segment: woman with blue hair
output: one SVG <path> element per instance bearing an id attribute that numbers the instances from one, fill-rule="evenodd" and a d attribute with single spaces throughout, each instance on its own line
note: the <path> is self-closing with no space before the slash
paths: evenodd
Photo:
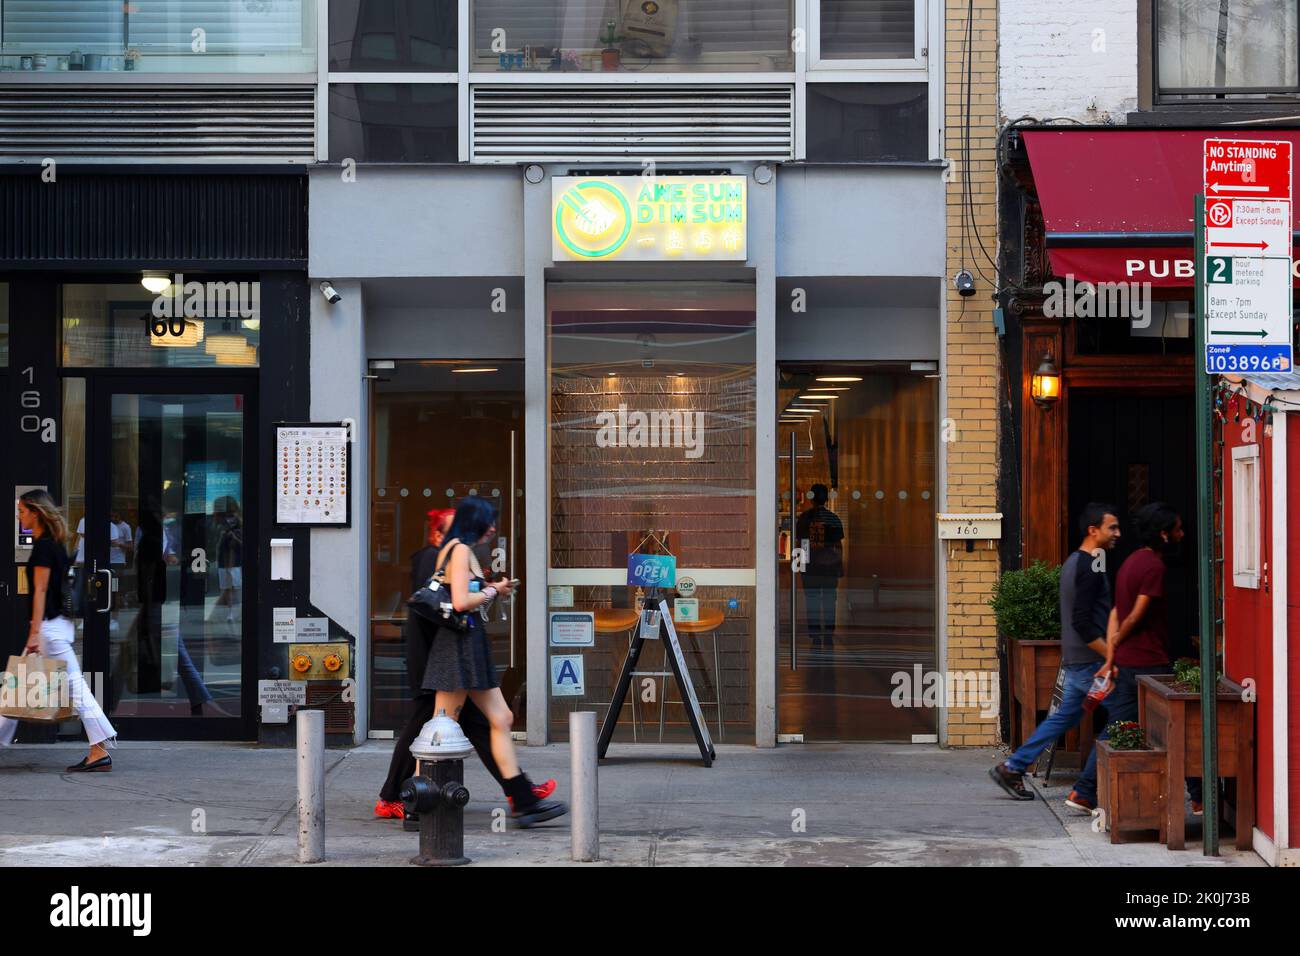
<path id="1" fill-rule="evenodd" d="M 513 716 L 499 687 L 483 619 L 496 597 L 509 598 L 515 585 L 507 578 L 488 583 L 471 548 L 495 534 L 496 508 L 487 500 L 473 495 L 460 502 L 435 565 L 442 571 L 456 612 L 467 614 L 468 628 L 461 634 L 447 627 L 440 627 L 431 647 L 423 686 L 437 688 L 433 734 L 438 738 L 460 736 L 460 727 L 446 725 L 459 719 L 467 695 L 487 718 L 491 727 L 491 751 L 503 779 L 502 786 L 511 802 L 513 818 L 519 826 L 528 827 L 567 813 L 564 803 L 539 798 L 527 776 L 520 771 L 511 736 Z"/>

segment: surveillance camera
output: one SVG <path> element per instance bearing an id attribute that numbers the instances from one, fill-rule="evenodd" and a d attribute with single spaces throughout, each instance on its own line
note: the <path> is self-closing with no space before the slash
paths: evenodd
<path id="1" fill-rule="evenodd" d="M 962 269 L 954 276 L 953 283 L 960 296 L 967 297 L 975 295 L 975 283 L 973 275 L 969 271 Z"/>
<path id="2" fill-rule="evenodd" d="M 322 281 L 319 286 L 321 293 L 330 304 L 335 304 L 341 301 L 342 297 L 329 281 Z"/>

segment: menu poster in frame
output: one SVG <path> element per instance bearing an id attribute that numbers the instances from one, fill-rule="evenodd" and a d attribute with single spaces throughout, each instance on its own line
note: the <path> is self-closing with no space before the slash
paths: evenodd
<path id="1" fill-rule="evenodd" d="M 346 423 L 298 423 L 282 422 L 276 424 L 276 523 L 282 525 L 351 528 L 350 487 L 350 426 Z"/>

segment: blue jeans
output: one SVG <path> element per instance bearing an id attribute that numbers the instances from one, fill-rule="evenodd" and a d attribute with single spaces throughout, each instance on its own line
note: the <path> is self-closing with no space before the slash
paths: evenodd
<path id="1" fill-rule="evenodd" d="M 1075 727 L 1085 715 L 1083 704 L 1095 675 L 1102 663 L 1064 665 L 1065 683 L 1063 698 L 1057 710 L 1049 715 L 1028 740 L 1006 760 L 1006 767 L 1015 772 L 1023 772 L 1038 758 L 1041 753 L 1068 731 Z"/>
<path id="2" fill-rule="evenodd" d="M 1145 674 L 1167 674 L 1172 671 L 1168 664 L 1142 667 L 1119 667 L 1113 692 L 1105 699 L 1104 704 L 1107 713 L 1106 725 L 1123 721 L 1138 721 L 1138 695 L 1136 677 Z M 1095 805 L 1096 799 L 1096 764 L 1098 749 L 1094 746 L 1083 771 L 1074 786 L 1075 792 Z M 1103 730 L 1097 741 L 1108 739 L 1108 734 Z"/>

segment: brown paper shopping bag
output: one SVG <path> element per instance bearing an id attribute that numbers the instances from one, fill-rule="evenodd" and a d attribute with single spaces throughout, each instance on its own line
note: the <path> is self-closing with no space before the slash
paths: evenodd
<path id="1" fill-rule="evenodd" d="M 61 721 L 74 716 L 76 710 L 72 707 L 66 664 L 63 660 L 33 654 L 23 656 L 11 655 L 4 673 L 0 675 L 0 716 L 33 721 Z"/>

